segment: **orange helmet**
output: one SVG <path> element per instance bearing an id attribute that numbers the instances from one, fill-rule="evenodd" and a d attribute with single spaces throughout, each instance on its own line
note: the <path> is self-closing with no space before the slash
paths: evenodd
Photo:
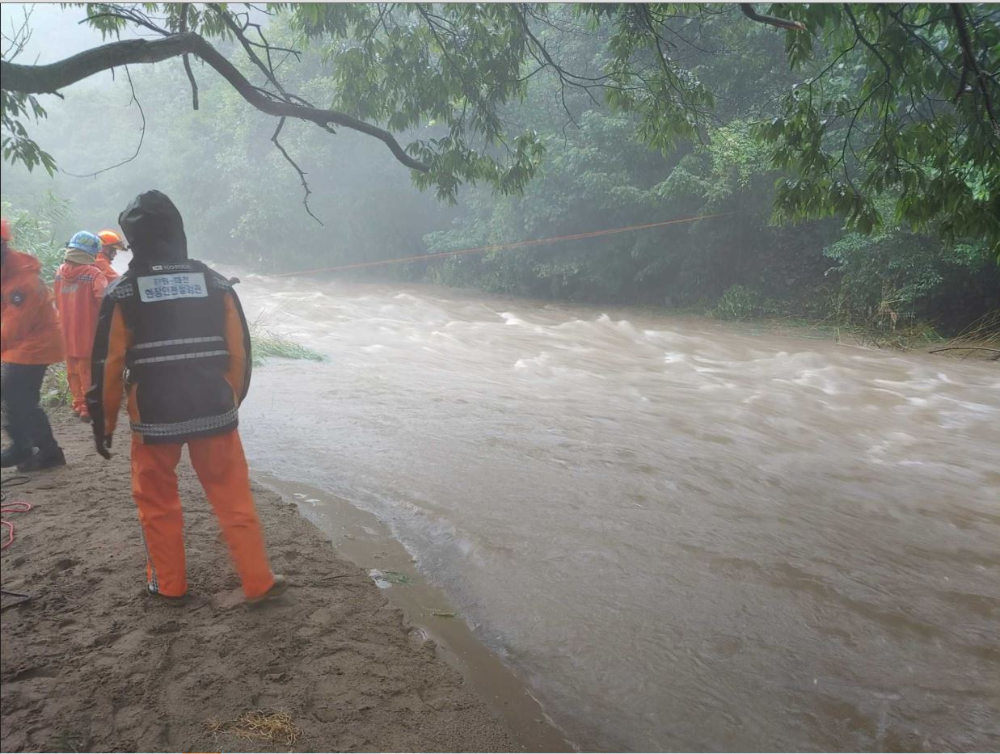
<path id="1" fill-rule="evenodd" d="M 12 230 L 10 221 L 6 218 L 0 218 L 0 237 L 4 241 L 9 243 L 12 239 Z"/>
<path id="2" fill-rule="evenodd" d="M 100 238 L 103 246 L 115 246 L 115 245 L 124 247 L 124 242 L 120 235 L 116 231 L 110 230 L 103 230 L 98 233 L 98 237 Z"/>

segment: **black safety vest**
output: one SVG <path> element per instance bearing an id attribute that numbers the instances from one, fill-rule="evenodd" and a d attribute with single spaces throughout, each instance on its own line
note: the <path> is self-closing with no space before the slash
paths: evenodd
<path id="1" fill-rule="evenodd" d="M 134 402 L 132 431 L 141 435 L 145 444 L 174 443 L 230 431 L 238 426 L 237 397 L 225 376 L 230 362 L 225 336 L 226 328 L 225 295 L 231 293 L 239 312 L 244 336 L 248 371 L 250 357 L 249 336 L 239 303 L 228 280 L 201 262 L 189 260 L 183 262 L 132 264 L 127 272 L 108 288 L 107 297 L 120 307 L 129 337 L 126 378 L 130 399 Z"/>

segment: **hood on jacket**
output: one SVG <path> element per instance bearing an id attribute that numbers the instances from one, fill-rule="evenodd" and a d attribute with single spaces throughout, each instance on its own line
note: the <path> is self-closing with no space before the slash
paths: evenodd
<path id="1" fill-rule="evenodd" d="M 119 223 L 130 245 L 133 255 L 132 263 L 169 262 L 177 262 L 187 260 L 187 243 L 181 215 L 171 200 L 161 192 L 154 190 L 138 195 L 119 216 Z"/>
<path id="2" fill-rule="evenodd" d="M 88 263 L 82 263 L 67 259 L 60 267 L 57 274 L 65 281 L 70 281 L 74 280 L 82 275 L 88 274 L 92 275 L 100 271 L 94 264 L 93 259 Z"/>
<path id="3" fill-rule="evenodd" d="M 2 274 L 3 278 L 11 278 L 24 273 L 39 274 L 42 268 L 41 262 L 34 256 L 8 247 L 2 267 Z"/>
<path id="4" fill-rule="evenodd" d="M 86 252 L 73 248 L 66 248 L 64 255 L 64 262 L 73 263 L 74 265 L 91 266 L 95 265 L 96 257 Z"/>

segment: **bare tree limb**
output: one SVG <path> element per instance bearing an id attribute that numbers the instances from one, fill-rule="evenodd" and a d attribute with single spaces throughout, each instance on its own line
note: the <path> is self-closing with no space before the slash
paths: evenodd
<path id="1" fill-rule="evenodd" d="M 198 87 L 190 63 L 189 54 L 184 54 L 182 58 L 184 68 L 192 89 L 192 107 L 196 112 L 199 108 L 199 102 Z M 188 28 L 188 13 L 189 5 L 185 4 L 182 7 L 180 21 L 180 28 L 181 32 L 187 32 Z"/>
<path id="2" fill-rule="evenodd" d="M 221 6 L 217 4 L 208 4 L 227 26 L 241 44 L 250 60 L 262 71 L 266 79 L 281 95 L 279 99 L 289 103 L 298 103 L 307 107 L 314 107 L 310 102 L 301 97 L 288 93 L 277 79 L 270 56 L 271 49 L 259 28 L 258 33 L 264 41 L 268 61 L 266 65 L 256 53 L 254 47 L 260 47 L 247 38 L 244 32 L 235 22 L 231 15 Z M 331 134 L 336 134 L 335 130 L 328 124 L 316 124 L 324 130 Z M 275 96 L 263 89 L 259 91 L 270 96 Z M 298 57 L 297 51 L 288 51 Z"/>
<path id="3" fill-rule="evenodd" d="M 23 20 L 19 28 L 15 28 L 13 19 L 10 20 L 11 30 L 11 35 L 9 38 L 6 34 L 2 34 L 2 39 L 10 45 L 2 53 L 3 59 L 14 61 L 23 51 L 29 42 L 32 36 L 32 30 L 30 27 L 30 20 L 35 9 L 23 8 Z"/>
<path id="4" fill-rule="evenodd" d="M 267 97 L 245 78 L 234 65 L 197 33 L 174 34 L 155 40 L 122 40 L 90 49 L 60 61 L 45 65 L 21 65 L 4 60 L 0 62 L 1 89 L 28 94 L 56 93 L 64 88 L 98 73 L 128 64 L 146 64 L 160 62 L 189 53 L 195 55 L 221 75 L 246 101 L 258 110 L 272 116 L 300 119 L 322 126 L 334 124 L 371 136 L 383 142 L 400 162 L 413 170 L 428 172 L 428 166 L 408 155 L 390 132 L 342 112 L 317 108 Z"/>
<path id="5" fill-rule="evenodd" d="M 568 122 L 563 129 L 564 140 L 566 137 L 566 128 L 570 123 L 579 130 L 580 126 L 573 114 L 566 100 L 566 86 L 573 86 L 583 91 L 595 105 L 599 105 L 597 98 L 590 90 L 592 86 L 599 86 L 599 79 L 580 77 L 568 72 L 557 63 L 543 43 L 533 32 L 526 17 L 526 10 L 516 9 L 523 30 L 530 43 L 527 48 L 532 57 L 540 66 L 539 70 L 546 67 L 551 67 L 555 72 L 559 80 L 560 87 L 559 94 L 561 105 L 568 118 Z"/>
<path id="6" fill-rule="evenodd" d="M 198 86 L 191 67 L 189 57 L 188 55 L 184 55 L 182 59 L 184 69 L 191 85 L 192 97 L 192 107 L 195 111 L 199 110 L 199 95 Z"/>
<path id="7" fill-rule="evenodd" d="M 245 30 L 250 26 L 249 15 L 242 29 L 236 22 L 232 15 L 224 8 L 216 3 L 208 5 L 230 30 L 241 44 L 246 54 L 264 75 L 267 80 L 277 91 L 285 102 L 292 103 L 294 99 L 306 106 L 311 107 L 310 103 L 303 99 L 289 94 L 277 78 L 270 55 L 270 48 L 258 26 L 258 33 L 264 41 L 267 58 L 267 64 L 255 53 L 254 44 L 245 36 Z M 308 202 L 311 190 L 306 179 L 306 174 L 290 156 L 278 139 L 285 122 L 285 117 L 282 117 L 271 139 L 272 142 L 286 160 L 297 172 L 304 191 L 303 204 L 308 214 L 322 227 L 323 223 L 311 212 Z M 334 134 L 333 128 L 326 124 L 320 124 L 320 127 Z"/>
<path id="8" fill-rule="evenodd" d="M 273 71 L 277 68 L 272 64 L 271 57 L 272 52 L 282 52 L 294 56 L 299 62 L 301 59 L 301 51 L 296 49 L 283 47 L 272 44 L 266 37 L 260 24 L 250 22 L 248 13 L 246 28 L 253 28 L 256 32 L 261 41 L 260 43 L 248 40 L 249 44 L 255 47 L 265 50 L 268 60 L 268 67 Z"/>
<path id="9" fill-rule="evenodd" d="M 209 4 L 209 6 L 230 30 L 241 44 L 250 60 L 260 69 L 270 84 L 287 100 L 288 94 L 274 74 L 273 67 L 266 65 L 256 53 L 251 42 L 247 38 L 230 13 L 218 4 Z"/>
<path id="10" fill-rule="evenodd" d="M 575 74 L 559 65 L 545 46 L 532 31 L 525 15 L 527 11 L 515 5 L 515 10 L 519 17 L 526 36 L 535 47 L 543 60 L 536 58 L 537 62 L 546 64 L 554 69 L 562 81 L 581 88 L 585 88 L 591 85 L 600 85 L 611 78 L 608 74 L 597 77 L 589 77 Z M 530 14 L 532 18 L 538 20 L 537 16 Z"/>
<path id="11" fill-rule="evenodd" d="M 136 96 L 133 82 L 128 67 L 124 67 L 131 91 L 131 98 L 129 105 L 135 104 L 139 111 L 142 121 L 140 136 L 139 142 L 133 155 L 115 164 L 92 173 L 88 174 L 77 174 L 64 170 L 60 168 L 60 172 L 75 178 L 93 178 L 103 173 L 108 172 L 124 165 L 132 161 L 137 158 L 143 145 L 146 128 L 146 119 L 142 106 Z"/>
<path id="12" fill-rule="evenodd" d="M 950 346 L 929 351 L 930 354 L 935 354 L 943 352 L 959 350 L 962 351 L 980 351 L 995 354 L 991 360 L 995 361 L 1000 360 L 1000 349 L 986 347 L 970 346 Z"/>
<path id="13" fill-rule="evenodd" d="M 807 27 L 803 23 L 759 14 L 754 9 L 753 4 L 749 3 L 740 3 L 739 6 L 742 13 L 748 18 L 756 22 L 761 23 L 783 29 L 797 31 L 807 31 Z"/>
<path id="14" fill-rule="evenodd" d="M 281 117 L 277 127 L 271 138 L 271 141 L 283 156 L 295 170 L 298 174 L 299 178 L 304 190 L 303 204 L 307 213 L 311 217 L 321 226 L 325 225 L 313 213 L 310 208 L 308 202 L 308 198 L 312 192 L 306 179 L 306 174 L 290 156 L 285 149 L 282 144 L 278 141 L 278 137 L 285 123 L 286 117 Z"/>

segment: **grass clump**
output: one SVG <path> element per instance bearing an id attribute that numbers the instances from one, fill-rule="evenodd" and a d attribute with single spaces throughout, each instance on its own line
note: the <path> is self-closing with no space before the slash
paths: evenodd
<path id="1" fill-rule="evenodd" d="M 285 711 L 268 713 L 258 710 L 244 713 L 235 719 L 221 722 L 212 720 L 207 723 L 208 730 L 216 735 L 220 733 L 230 733 L 242 739 L 249 741 L 262 741 L 274 744 L 293 745 L 299 737 L 299 732 L 295 726 L 290 715 Z"/>
<path id="2" fill-rule="evenodd" d="M 253 366 L 261 366 L 270 358 L 276 358 L 322 362 L 327 359 L 318 352 L 264 328 L 256 322 L 251 328 L 251 339 L 253 362 Z"/>
<path id="3" fill-rule="evenodd" d="M 947 352 L 951 355 L 958 356 L 964 359 L 969 357 L 980 358 L 992 361 L 1000 361 L 1000 310 L 988 313 L 973 323 L 957 336 L 946 342 L 943 347 L 935 349 L 930 353 L 940 353 Z"/>
<path id="4" fill-rule="evenodd" d="M 66 406 L 72 404 L 72 396 L 69 387 L 65 363 L 50 365 L 45 374 L 41 388 L 42 402 L 49 407 Z"/>

